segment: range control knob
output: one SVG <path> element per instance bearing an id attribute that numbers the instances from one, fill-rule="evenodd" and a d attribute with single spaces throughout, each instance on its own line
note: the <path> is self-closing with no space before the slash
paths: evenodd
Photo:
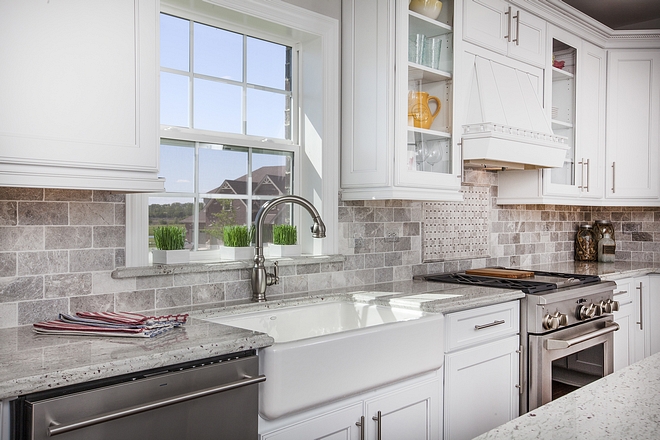
<path id="1" fill-rule="evenodd" d="M 553 315 L 547 314 L 543 317 L 542 323 L 543 327 L 548 330 L 553 330 L 558 328 L 559 326 L 559 319 Z"/>
<path id="2" fill-rule="evenodd" d="M 549 330 L 553 330 L 558 328 L 558 327 L 567 325 L 568 319 L 567 315 L 561 313 L 557 311 L 553 315 L 547 314 L 545 315 L 542 322 L 544 328 Z"/>
<path id="3" fill-rule="evenodd" d="M 601 314 L 601 307 L 591 303 L 592 304 L 579 306 L 577 312 L 577 318 L 580 320 L 584 320 L 592 318 Z"/>
<path id="4" fill-rule="evenodd" d="M 619 305 L 618 301 L 610 300 L 612 299 L 606 299 L 608 300 L 604 300 L 600 301 L 599 305 L 601 308 L 603 313 L 611 313 L 619 310 Z"/>

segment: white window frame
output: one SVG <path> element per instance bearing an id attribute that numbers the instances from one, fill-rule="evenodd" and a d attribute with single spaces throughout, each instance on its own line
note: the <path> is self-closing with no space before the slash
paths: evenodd
<path id="1" fill-rule="evenodd" d="M 225 9 L 230 15 L 241 14 L 251 17 L 271 22 L 277 27 L 284 27 L 301 38 L 299 70 L 300 79 L 298 123 L 297 136 L 291 135 L 300 142 L 300 151 L 295 160 L 294 178 L 302 183 L 298 194 L 314 204 L 324 220 L 328 233 L 325 239 L 312 239 L 310 234 L 300 234 L 300 240 L 304 253 L 316 255 L 336 253 L 338 240 L 338 199 L 339 183 L 340 88 L 339 24 L 337 20 L 279 0 L 196 0 L 203 9 L 212 9 L 216 5 L 218 13 Z M 126 197 L 126 267 L 148 266 L 149 262 L 148 247 L 148 194 L 133 194 Z M 191 10 L 178 8 L 175 0 L 162 0 L 160 11 L 177 15 L 177 11 L 185 11 L 184 17 L 190 17 Z M 305 225 L 306 219 L 296 207 L 293 218 L 300 219 L 297 223 Z M 176 130 L 170 129 L 163 137 L 176 138 Z M 252 33 L 247 27 L 243 33 Z M 160 107 L 155 102 L 155 112 Z M 186 6 L 190 2 L 180 2 Z M 216 139 L 207 141 L 217 143 Z"/>

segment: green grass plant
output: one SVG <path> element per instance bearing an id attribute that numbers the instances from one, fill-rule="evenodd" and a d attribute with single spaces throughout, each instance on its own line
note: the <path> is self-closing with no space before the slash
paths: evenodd
<path id="1" fill-rule="evenodd" d="M 178 226 L 173 226 L 170 225 L 166 226 L 154 227 L 153 234 L 154 241 L 157 249 L 162 250 L 177 250 L 184 249 L 185 239 L 185 228 Z"/>
<path id="2" fill-rule="evenodd" d="M 297 242 L 297 230 L 295 226 L 286 224 L 280 225 L 273 225 L 273 244 L 282 245 L 295 245 Z"/>
<path id="3" fill-rule="evenodd" d="M 243 225 L 235 225 L 231 226 L 225 226 L 223 229 L 223 241 L 225 246 L 232 247 L 246 247 L 251 245 L 254 235 L 254 227 L 249 228 Z"/>

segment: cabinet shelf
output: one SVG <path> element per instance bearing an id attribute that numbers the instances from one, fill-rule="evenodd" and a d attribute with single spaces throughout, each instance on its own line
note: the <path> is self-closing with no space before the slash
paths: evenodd
<path id="1" fill-rule="evenodd" d="M 416 33 L 421 33 L 427 36 L 434 36 L 447 34 L 453 32 L 453 27 L 436 20 L 431 19 L 413 11 L 408 11 L 410 19 L 410 28 L 415 30 Z"/>
<path id="2" fill-rule="evenodd" d="M 451 80 L 452 76 L 450 72 L 443 71 L 435 69 L 419 64 L 412 62 L 408 62 L 408 75 L 409 79 L 421 79 L 423 84 L 433 82 L 444 81 Z"/>
<path id="3" fill-rule="evenodd" d="M 564 80 L 574 78 L 574 74 L 570 72 L 560 69 L 553 67 L 552 68 L 552 77 L 553 81 L 562 80 Z"/>
<path id="4" fill-rule="evenodd" d="M 551 120 L 552 128 L 553 130 L 558 129 L 567 129 L 572 128 L 575 126 L 571 123 L 570 123 L 554 119 Z"/>
<path id="5" fill-rule="evenodd" d="M 415 127 L 408 126 L 408 131 L 411 132 L 415 132 L 428 135 L 432 137 L 439 138 L 445 138 L 450 139 L 451 137 L 451 133 L 434 130 Z"/>

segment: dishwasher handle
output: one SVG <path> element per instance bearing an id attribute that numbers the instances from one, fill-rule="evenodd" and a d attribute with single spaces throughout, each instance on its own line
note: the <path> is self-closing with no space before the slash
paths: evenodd
<path id="1" fill-rule="evenodd" d="M 153 410 L 174 404 L 180 403 L 215 394 L 266 381 L 265 375 L 261 375 L 254 377 L 245 375 L 243 379 L 217 386 L 149 403 L 111 412 L 76 422 L 66 424 L 62 424 L 52 421 L 48 429 L 48 436 L 53 436 L 98 424 L 140 413 Z"/>

